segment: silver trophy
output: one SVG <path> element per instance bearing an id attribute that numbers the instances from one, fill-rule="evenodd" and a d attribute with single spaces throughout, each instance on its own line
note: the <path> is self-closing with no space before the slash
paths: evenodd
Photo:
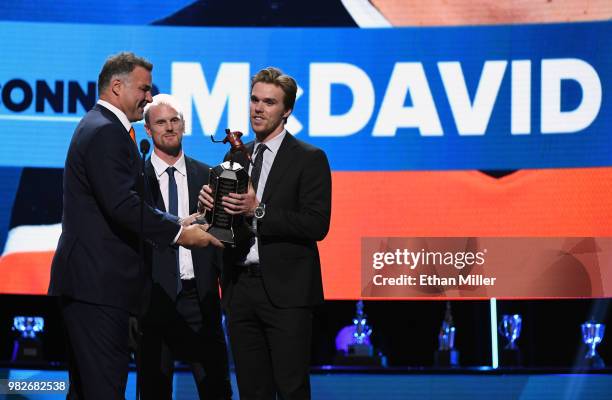
<path id="1" fill-rule="evenodd" d="M 434 365 L 441 367 L 454 367 L 459 366 L 459 351 L 454 348 L 456 329 L 454 325 L 453 320 L 450 301 L 447 301 L 444 319 L 438 334 L 438 342 L 439 344 L 438 349 L 434 354 Z"/>
<path id="2" fill-rule="evenodd" d="M 454 349 L 454 343 L 456 330 L 454 326 L 451 311 L 451 307 L 450 302 L 446 302 L 446 307 L 445 316 L 438 336 L 439 346 L 439 350 L 450 350 Z"/>
<path id="3" fill-rule="evenodd" d="M 12 330 L 18 333 L 18 337 L 14 341 L 13 350 L 11 360 L 13 362 L 24 362 L 43 361 L 42 343 L 39 335 L 43 334 L 45 322 L 43 317 L 34 316 L 15 316 L 13 320 L 13 325 Z"/>
<path id="4" fill-rule="evenodd" d="M 372 330 L 368 324 L 366 316 L 363 310 L 364 306 L 362 300 L 359 300 L 356 305 L 356 315 L 353 319 L 353 324 L 355 328 L 353 335 L 353 342 L 348 347 L 348 351 L 349 355 L 371 357 L 373 354 L 373 347 L 370 343 L 369 338 L 372 333 Z"/>
<path id="5" fill-rule="evenodd" d="M 199 210 L 200 214 L 196 219 L 195 223 L 205 224 L 209 224 L 208 232 L 224 243 L 234 246 L 236 241 L 236 235 L 241 225 L 242 217 L 230 214 L 225 211 L 222 202 L 222 198 L 230 193 L 246 193 L 248 188 L 249 178 L 247 170 L 239 162 L 234 162 L 233 158 L 236 153 L 242 152 L 247 160 L 251 163 L 251 157 L 241 140 L 242 132 L 233 132 L 226 128 L 226 137 L 222 140 L 215 140 L 211 135 L 211 140 L 216 143 L 230 144 L 229 160 L 215 167 L 210 169 L 210 173 L 209 184 L 212 191 L 212 195 L 214 202 L 214 206 L 212 210 Z"/>
<path id="6" fill-rule="evenodd" d="M 387 367 L 387 362 L 386 358 L 381 352 L 376 351 L 370 340 L 372 333 L 372 328 L 368 323 L 366 314 L 364 312 L 364 304 L 362 300 L 356 302 L 356 313 L 352 320 L 352 324 L 344 327 L 340 330 L 336 338 L 336 347 L 338 351 L 334 359 L 334 364 L 339 365 L 359 366 L 382 367 Z"/>
<path id="7" fill-rule="evenodd" d="M 588 321 L 581 325 L 583 343 L 589 347 L 585 359 L 585 364 L 590 367 L 597 368 L 604 368 L 605 364 L 603 360 L 596 351 L 596 347 L 603 339 L 605 331 L 605 325 L 603 324 L 592 321 Z"/>
<path id="8" fill-rule="evenodd" d="M 521 316 L 517 314 L 511 315 L 503 315 L 499 327 L 499 333 L 506 339 L 507 344 L 500 354 L 500 365 L 507 367 L 517 367 L 521 365 L 521 354 L 516 342 L 520 336 L 521 332 L 522 322 Z"/>
<path id="9" fill-rule="evenodd" d="M 522 319 L 520 315 L 516 314 L 511 315 L 503 315 L 502 320 L 499 326 L 499 332 L 508 342 L 505 348 L 507 350 L 518 350 L 518 345 L 517 347 L 516 342 L 520 336 L 522 323 Z"/>
<path id="10" fill-rule="evenodd" d="M 234 245 L 235 241 L 236 225 L 240 223 L 240 218 L 236 216 L 226 213 L 222 205 L 222 198 L 230 193 L 246 193 L 249 177 L 245 169 L 238 162 L 226 161 L 215 167 L 210 169 L 210 179 L 209 184 L 213 192 L 214 206 L 212 211 L 206 214 L 206 218 L 210 225 L 208 232 L 224 243 Z"/>

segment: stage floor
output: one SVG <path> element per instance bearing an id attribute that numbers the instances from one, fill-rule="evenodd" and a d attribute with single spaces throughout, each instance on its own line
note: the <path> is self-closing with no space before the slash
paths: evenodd
<path id="1" fill-rule="evenodd" d="M 573 400 L 577 399 L 594 400 L 612 399 L 612 370 L 608 369 L 581 373 L 564 370 L 493 370 L 489 368 L 479 368 L 444 370 L 439 370 L 412 368 L 393 368 L 373 370 L 328 367 L 314 368 L 311 377 L 312 399 L 343 400 L 380 399 L 389 400 L 402 399 L 437 400 L 441 399 L 464 400 Z M 52 400 L 65 398 L 65 392 L 52 393 L 40 391 L 17 394 L 7 394 L 8 383 L 23 382 L 29 383 L 48 382 L 60 385 L 67 384 L 68 376 L 65 370 L 45 370 L 2 368 L 0 372 L 0 398 L 13 399 Z M 198 399 L 197 394 L 190 371 L 182 369 L 175 374 L 174 383 L 175 399 L 181 400 Z M 135 372 L 130 372 L 126 400 L 135 399 Z M 235 394 L 234 398 L 238 399 L 235 377 L 232 373 L 232 383 Z"/>

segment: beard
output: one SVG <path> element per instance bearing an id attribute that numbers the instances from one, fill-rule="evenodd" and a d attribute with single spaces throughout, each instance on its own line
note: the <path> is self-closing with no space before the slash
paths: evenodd
<path id="1" fill-rule="evenodd" d="M 170 155 L 174 157 L 177 157 L 180 153 L 182 149 L 182 145 L 179 141 L 179 143 L 168 143 L 162 140 L 161 142 L 155 142 L 155 147 L 156 147 L 164 153 Z"/>

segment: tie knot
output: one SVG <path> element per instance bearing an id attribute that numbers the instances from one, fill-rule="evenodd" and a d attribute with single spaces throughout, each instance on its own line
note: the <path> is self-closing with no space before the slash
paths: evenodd
<path id="1" fill-rule="evenodd" d="M 260 143 L 258 147 L 257 146 L 256 155 L 257 157 L 259 154 L 263 154 L 264 151 L 268 149 L 268 148 L 264 143 Z"/>
<path id="2" fill-rule="evenodd" d="M 167 168 L 166 171 L 169 176 L 174 177 L 174 172 L 176 169 L 175 167 L 171 166 Z"/>

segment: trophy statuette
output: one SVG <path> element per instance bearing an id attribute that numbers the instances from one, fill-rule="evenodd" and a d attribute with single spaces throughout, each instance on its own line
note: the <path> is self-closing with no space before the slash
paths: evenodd
<path id="1" fill-rule="evenodd" d="M 241 216 L 228 214 L 222 205 L 222 198 L 230 193 L 246 193 L 248 189 L 249 177 L 247 170 L 239 163 L 233 160 L 235 154 L 240 152 L 244 153 L 248 161 L 252 163 L 250 155 L 246 149 L 241 139 L 242 132 L 232 132 L 228 129 L 225 129 L 226 137 L 222 140 L 215 140 L 211 135 L 211 140 L 215 143 L 230 144 L 229 160 L 222 163 L 210 169 L 209 185 L 212 190 L 213 204 L 213 210 L 197 210 L 201 213 L 196 219 L 195 223 L 205 224 L 209 224 L 208 232 L 222 242 L 231 246 L 235 246 L 236 236 L 236 230 L 238 225 L 242 219 Z"/>
<path id="2" fill-rule="evenodd" d="M 605 331 L 605 324 L 596 322 L 591 320 L 581 324 L 582 339 L 584 343 L 588 349 L 583 362 L 584 366 L 591 368 L 605 368 L 605 363 L 601 356 L 597 353 L 596 348 L 597 346 L 603 339 Z"/>
<path id="3" fill-rule="evenodd" d="M 502 319 L 499 325 L 499 333 L 506 339 L 507 343 L 500 355 L 500 364 L 506 367 L 518 367 L 522 365 L 522 357 L 518 346 L 516 342 L 520 336 L 522 325 L 522 317 L 518 314 L 514 314 L 510 315 L 506 314 L 507 315 L 502 315 Z"/>

